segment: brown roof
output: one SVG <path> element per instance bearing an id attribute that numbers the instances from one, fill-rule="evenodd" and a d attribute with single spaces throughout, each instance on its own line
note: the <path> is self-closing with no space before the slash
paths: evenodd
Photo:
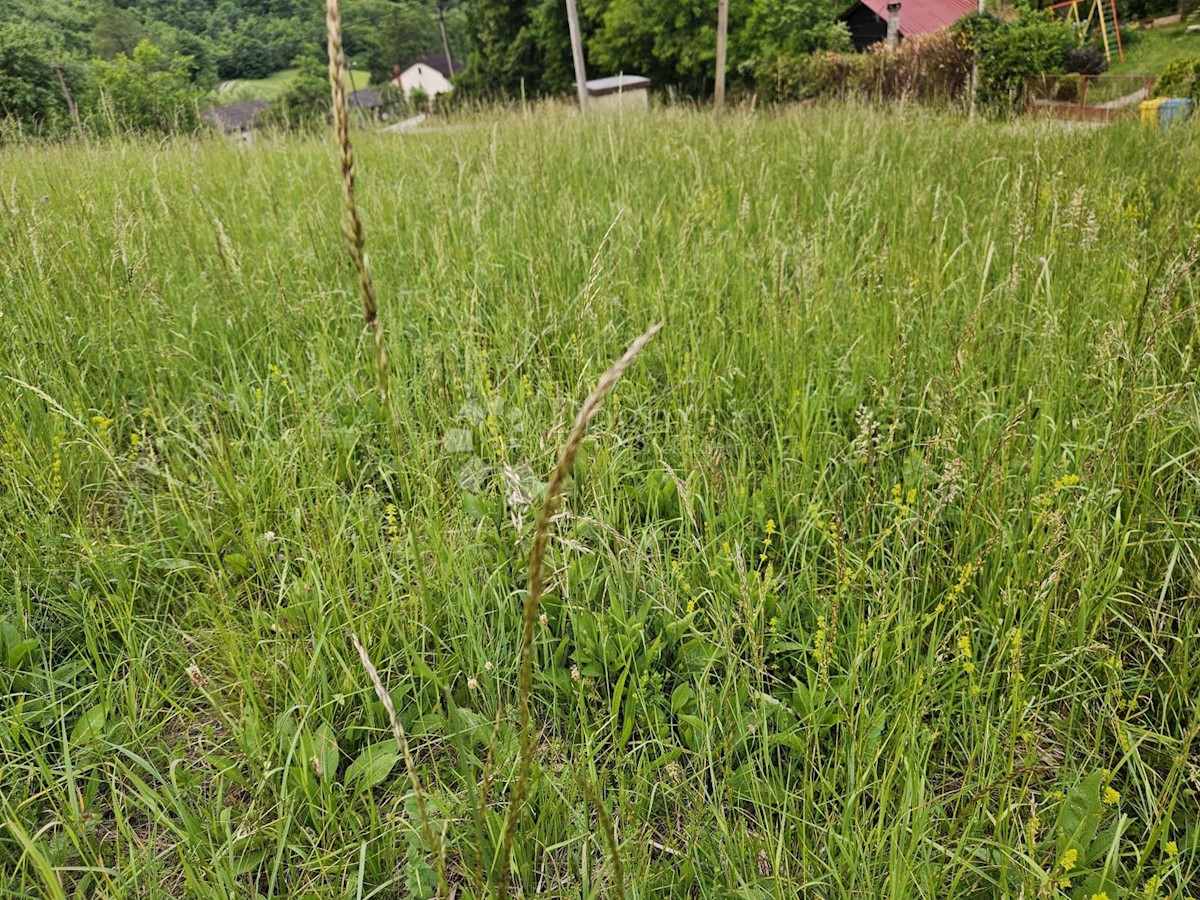
<path id="1" fill-rule="evenodd" d="M 239 103 L 206 109 L 201 112 L 201 117 L 224 133 L 238 132 L 253 127 L 262 113 L 268 106 L 268 102 L 257 99 Z"/>

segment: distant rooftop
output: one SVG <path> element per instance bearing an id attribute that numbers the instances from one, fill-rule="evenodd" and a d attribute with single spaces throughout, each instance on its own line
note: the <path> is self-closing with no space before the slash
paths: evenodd
<path id="1" fill-rule="evenodd" d="M 227 133 L 237 132 L 253 127 L 262 113 L 269 106 L 266 101 L 258 99 L 212 108 L 201 111 L 201 117 L 221 131 Z"/>
<path id="2" fill-rule="evenodd" d="M 464 70 L 465 65 L 457 59 L 453 60 L 453 72 L 444 53 L 427 54 L 411 61 L 404 69 L 406 70 L 417 65 L 423 65 L 433 69 L 448 79 Z"/>
<path id="3" fill-rule="evenodd" d="M 382 104 L 382 95 L 380 89 L 373 87 L 367 87 L 353 92 L 349 94 L 348 99 L 349 105 L 354 108 L 364 109 L 369 110 L 379 108 Z"/>
<path id="4" fill-rule="evenodd" d="M 951 25 L 959 19 L 977 11 L 976 0 L 901 0 L 899 31 L 902 36 L 910 36 L 935 32 Z M 881 19 L 887 21 L 889 0 L 859 0 L 863 5 L 867 7 Z"/>
<path id="5" fill-rule="evenodd" d="M 627 91 L 646 89 L 650 88 L 650 80 L 642 76 L 624 74 L 620 75 L 588 80 L 585 83 L 589 95 L 598 96 Z"/>

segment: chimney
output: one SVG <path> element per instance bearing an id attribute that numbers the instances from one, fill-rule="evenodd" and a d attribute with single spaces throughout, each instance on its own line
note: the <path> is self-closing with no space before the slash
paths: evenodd
<path id="1" fill-rule="evenodd" d="M 886 40 L 889 51 L 894 51 L 898 45 L 901 3 L 899 2 L 889 2 L 887 6 L 888 15 L 887 34 Z"/>

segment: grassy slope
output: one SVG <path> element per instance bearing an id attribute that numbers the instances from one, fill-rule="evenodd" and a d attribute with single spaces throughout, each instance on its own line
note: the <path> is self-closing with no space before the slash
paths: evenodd
<path id="1" fill-rule="evenodd" d="M 1137 29 L 1132 32 L 1133 36 L 1127 47 L 1124 62 L 1115 62 L 1108 71 L 1113 74 L 1134 74 L 1157 75 L 1170 63 L 1189 57 L 1200 56 L 1200 34 L 1186 32 L 1186 26 L 1180 25 L 1145 30 Z"/>
<path id="2" fill-rule="evenodd" d="M 1195 228 L 1196 134 L 1118 126 L 1087 132 L 835 108 L 752 118 L 670 114 L 627 124 L 547 115 L 416 138 L 361 136 L 359 191 L 392 354 L 403 447 L 394 453 L 378 406 L 340 226 L 341 204 L 327 140 L 3 152 L 5 218 L 0 219 L 0 663 L 0 894 L 14 896 L 195 897 L 357 897 L 429 877 L 385 720 L 346 636 L 361 635 L 392 691 L 449 841 L 451 870 L 471 897 L 481 838 L 488 872 L 516 756 L 514 700 L 520 601 L 532 508 L 511 495 L 512 476 L 548 473 L 566 419 L 608 362 L 652 320 L 668 323 L 598 417 L 551 547 L 551 594 L 537 639 L 536 716 L 544 730 L 531 805 L 516 844 L 516 876 L 529 895 L 613 897 L 613 871 L 577 778 L 592 780 L 616 821 L 626 876 L 637 896 L 1119 897 L 1156 879 L 1164 896 L 1200 880 L 1195 763 L 1200 712 L 1196 344 L 1197 276 L 1172 273 Z M 500 725 L 483 829 L 476 792 L 496 715 Z"/>
<path id="3" fill-rule="evenodd" d="M 295 77 L 298 69 L 290 68 L 281 70 L 261 79 L 236 79 L 224 83 L 220 92 L 221 98 L 230 98 L 229 102 L 257 99 L 271 100 L 281 94 Z M 370 82 L 370 73 L 359 70 L 348 71 L 347 80 L 351 90 L 357 90 L 366 87 Z"/>

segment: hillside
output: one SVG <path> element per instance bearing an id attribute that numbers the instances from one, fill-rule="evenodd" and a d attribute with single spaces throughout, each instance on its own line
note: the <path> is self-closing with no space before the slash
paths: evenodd
<path id="1" fill-rule="evenodd" d="M 1185 24 L 1159 27 L 1151 29 L 1129 28 L 1124 31 L 1126 42 L 1124 62 L 1114 62 L 1108 71 L 1113 74 L 1134 74 L 1157 75 L 1170 63 L 1192 56 L 1200 56 L 1200 33 L 1188 32 Z"/>
<path id="2" fill-rule="evenodd" d="M 144 37 L 168 52 L 193 56 L 195 77 L 200 86 L 207 88 L 232 79 L 259 80 L 290 67 L 296 56 L 322 56 L 325 42 L 323 4 L 305 0 L 147 0 L 116 4 L 99 0 L 8 0 L 0 6 L 0 22 L 20 23 L 46 31 L 67 57 L 112 59 L 120 53 L 129 54 Z M 434 0 L 356 0 L 345 5 L 344 25 L 346 53 L 365 71 L 383 73 L 422 54 L 443 49 L 436 22 Z M 445 15 L 450 40 L 459 53 L 466 51 L 464 13 L 457 6 Z"/>

